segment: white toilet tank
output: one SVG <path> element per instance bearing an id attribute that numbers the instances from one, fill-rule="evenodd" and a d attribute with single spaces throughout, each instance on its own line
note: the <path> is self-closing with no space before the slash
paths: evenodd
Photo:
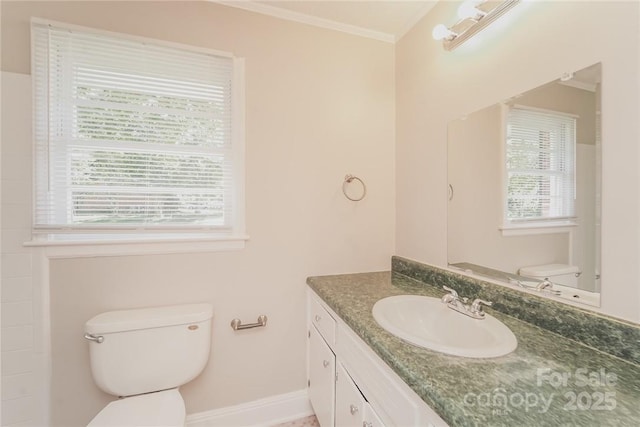
<path id="1" fill-rule="evenodd" d="M 576 266 L 565 264 L 547 264 L 543 265 L 539 265 L 519 268 L 519 275 L 536 279 L 541 281 L 547 279 L 554 283 L 572 287 L 577 287 L 580 271 L 578 267 Z"/>
<path id="2" fill-rule="evenodd" d="M 90 342 L 90 358 L 93 377 L 100 389 L 115 396 L 128 396 L 174 388 L 189 382 L 201 373 L 208 361 L 211 344 L 211 326 L 213 313 L 211 304 L 192 304 L 105 312 L 94 317 L 85 323 L 85 332 L 94 337 L 103 337 L 102 342 Z"/>

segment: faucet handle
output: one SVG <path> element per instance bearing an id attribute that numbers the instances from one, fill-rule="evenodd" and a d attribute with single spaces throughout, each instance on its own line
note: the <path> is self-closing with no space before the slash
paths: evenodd
<path id="1" fill-rule="evenodd" d="M 446 286 L 443 286 L 443 289 L 449 292 L 454 298 L 458 298 L 459 297 L 457 292 L 453 289 Z"/>
<path id="2" fill-rule="evenodd" d="M 482 305 L 490 306 L 494 303 L 477 298 L 472 302 L 470 309 L 472 313 L 480 316 L 484 316 L 484 313 L 482 309 Z"/>
<path id="3" fill-rule="evenodd" d="M 538 291 L 542 291 L 548 289 L 550 289 L 549 290 L 553 288 L 553 282 L 552 282 L 547 278 L 543 279 L 545 280 L 539 282 L 536 287 L 536 288 Z"/>

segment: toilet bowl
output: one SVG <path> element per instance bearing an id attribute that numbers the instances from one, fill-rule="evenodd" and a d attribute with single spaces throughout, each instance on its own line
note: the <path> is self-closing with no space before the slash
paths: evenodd
<path id="1" fill-rule="evenodd" d="M 183 427 L 186 415 L 184 401 L 177 389 L 162 391 L 125 398 L 111 402 L 102 410 L 98 413 L 88 425 L 90 427 L 139 427 L 144 426 Z"/>
<path id="2" fill-rule="evenodd" d="M 211 343 L 212 306 L 208 303 L 114 311 L 99 314 L 85 323 L 85 338 L 90 341 L 90 357 L 92 376 L 97 386 L 105 392 L 121 398 L 110 403 L 97 414 L 89 424 L 90 427 L 153 426 L 184 426 L 186 413 L 183 399 L 179 392 L 178 387 L 191 381 L 201 373 L 208 361 Z"/>

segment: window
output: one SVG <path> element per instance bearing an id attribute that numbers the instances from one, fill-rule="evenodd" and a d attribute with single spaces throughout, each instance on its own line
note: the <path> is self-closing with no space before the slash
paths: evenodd
<path id="1" fill-rule="evenodd" d="M 534 109 L 513 107 L 509 110 L 507 118 L 506 156 L 506 175 L 505 228 L 560 225 L 572 225 L 575 214 L 575 138 L 576 118 L 566 114 Z"/>
<path id="2" fill-rule="evenodd" d="M 141 234 L 194 233 L 199 236 L 237 236 L 243 234 L 242 61 L 227 55 L 121 35 L 34 21 L 32 25 L 32 75 L 34 80 L 35 136 L 35 188 L 34 231 L 48 235 L 63 233 Z"/>

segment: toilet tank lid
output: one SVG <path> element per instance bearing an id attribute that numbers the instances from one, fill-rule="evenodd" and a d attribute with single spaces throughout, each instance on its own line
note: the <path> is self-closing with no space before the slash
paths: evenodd
<path id="1" fill-rule="evenodd" d="M 213 309 L 211 304 L 201 303 L 203 304 L 192 304 L 124 310 L 110 311 L 99 314 L 87 321 L 85 325 L 85 332 L 92 334 L 101 334 L 122 332 L 201 322 L 213 318 Z"/>
<path id="2" fill-rule="evenodd" d="M 523 276 L 534 277 L 542 277 L 542 278 L 561 275 L 566 274 L 578 273 L 580 269 L 576 266 L 564 264 L 544 264 L 546 265 L 541 265 L 525 267 L 520 268 L 519 274 Z"/>

